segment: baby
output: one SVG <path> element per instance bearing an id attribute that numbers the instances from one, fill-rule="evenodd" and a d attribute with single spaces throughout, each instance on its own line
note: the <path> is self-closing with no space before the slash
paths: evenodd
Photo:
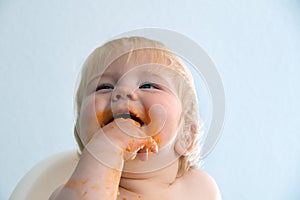
<path id="1" fill-rule="evenodd" d="M 208 199 L 221 199 L 219 190 L 215 182 L 210 176 L 196 168 L 200 152 L 199 139 L 202 135 L 198 124 L 198 110 L 196 93 L 192 77 L 188 69 L 179 58 L 162 44 L 156 41 L 141 37 L 131 37 L 113 40 L 96 49 L 87 59 L 82 69 L 81 78 L 76 95 L 77 117 L 75 128 L 75 136 L 81 151 L 80 159 L 72 175 L 67 183 L 57 189 L 51 196 L 50 200 L 79 200 L 83 199 L 126 200 L 141 199 L 145 200 Z"/>

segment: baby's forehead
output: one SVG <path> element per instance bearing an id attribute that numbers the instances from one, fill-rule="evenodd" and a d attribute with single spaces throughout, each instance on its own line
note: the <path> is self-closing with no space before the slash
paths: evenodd
<path id="1" fill-rule="evenodd" d="M 93 68 L 92 76 L 96 75 L 107 74 L 124 74 L 129 71 L 133 71 L 151 74 L 162 73 L 168 73 L 170 76 L 170 73 L 176 73 L 176 68 L 173 66 L 172 59 L 165 51 L 149 49 L 140 49 L 130 52 L 128 52 L 118 57 L 116 56 L 110 56 L 112 57 L 107 64 L 99 62 L 98 66 Z"/>
<path id="2" fill-rule="evenodd" d="M 135 65 L 136 64 L 126 65 L 112 65 L 107 68 L 107 69 L 100 73 L 95 73 L 92 78 L 90 82 L 99 82 L 111 80 L 114 81 L 118 81 L 121 79 L 127 78 L 126 80 L 134 78 L 134 80 L 142 80 L 146 79 L 150 81 L 169 82 L 168 83 L 173 85 L 174 80 L 175 81 L 174 77 L 178 77 L 178 73 L 168 66 L 160 64 L 154 63 L 143 63 L 145 64 L 141 64 Z"/>

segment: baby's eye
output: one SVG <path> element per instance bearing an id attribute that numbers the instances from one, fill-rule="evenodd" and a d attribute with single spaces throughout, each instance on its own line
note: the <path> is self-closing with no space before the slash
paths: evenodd
<path id="1" fill-rule="evenodd" d="M 140 86 L 138 87 L 141 89 L 160 89 L 154 84 L 149 83 L 145 83 Z"/>
<path id="2" fill-rule="evenodd" d="M 96 91 L 103 90 L 101 91 L 105 90 L 103 91 L 112 90 L 114 89 L 114 86 L 110 84 L 102 84 L 98 86 L 97 85 Z"/>

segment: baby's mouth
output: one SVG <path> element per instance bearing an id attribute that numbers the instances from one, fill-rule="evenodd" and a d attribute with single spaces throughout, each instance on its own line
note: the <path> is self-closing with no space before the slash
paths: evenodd
<path id="1" fill-rule="evenodd" d="M 130 119 L 136 122 L 140 127 L 144 125 L 144 123 L 138 116 L 138 115 L 132 112 L 128 112 L 130 113 L 121 113 L 113 115 L 113 116 L 106 124 L 106 125 L 112 122 L 116 119 L 121 118 L 126 119 Z"/>

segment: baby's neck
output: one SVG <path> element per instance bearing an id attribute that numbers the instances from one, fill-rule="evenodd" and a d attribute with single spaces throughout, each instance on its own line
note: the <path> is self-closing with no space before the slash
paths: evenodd
<path id="1" fill-rule="evenodd" d="M 165 194 L 170 188 L 175 181 L 176 177 L 177 177 L 178 167 L 178 161 L 177 161 L 167 167 L 162 169 L 158 171 L 153 172 L 144 174 L 135 174 L 123 173 L 120 182 L 119 187 L 120 185 L 120 193 L 124 192 L 128 192 L 132 194 L 135 194 L 145 196 L 151 196 L 154 194 L 152 193 L 158 194 L 160 193 Z"/>

